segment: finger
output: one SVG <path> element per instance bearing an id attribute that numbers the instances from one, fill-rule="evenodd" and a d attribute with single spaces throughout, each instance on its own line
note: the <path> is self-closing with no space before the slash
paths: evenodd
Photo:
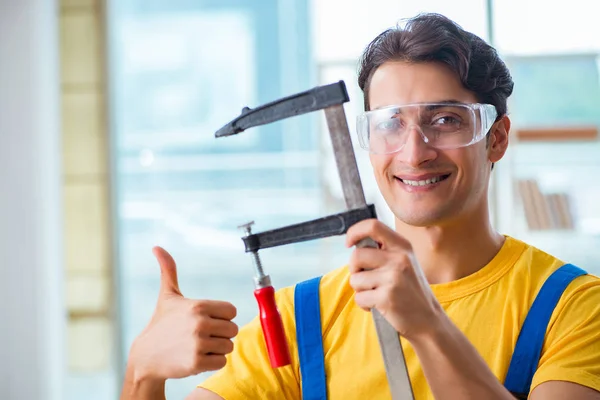
<path id="1" fill-rule="evenodd" d="M 364 291 L 355 293 L 355 300 L 356 304 L 364 310 L 369 311 L 374 308 L 376 308 L 378 301 L 379 294 L 377 290 L 368 290 Z"/>
<path id="2" fill-rule="evenodd" d="M 357 292 L 376 289 L 386 282 L 387 278 L 386 279 L 387 274 L 381 272 L 376 270 L 371 270 L 369 271 L 364 271 L 351 274 L 349 282 L 351 287 Z"/>
<path id="3" fill-rule="evenodd" d="M 388 261 L 389 254 L 382 250 L 371 248 L 356 248 L 352 253 L 348 264 L 349 270 L 351 274 L 366 270 L 370 270 L 379 268 L 385 265 Z"/>
<path id="4" fill-rule="evenodd" d="M 215 300 L 198 300 L 195 305 L 194 308 L 197 313 L 208 316 L 213 318 L 218 319 L 229 321 L 236 317 L 237 313 L 236 307 L 232 304 L 228 302 L 221 301 Z"/>
<path id="5" fill-rule="evenodd" d="M 200 346 L 202 354 L 213 355 L 224 355 L 228 354 L 232 352 L 234 346 L 232 341 L 228 339 L 211 337 L 204 337 L 200 339 Z"/>
<path id="6" fill-rule="evenodd" d="M 226 357 L 223 355 L 212 354 L 208 355 L 203 355 L 202 362 L 202 367 L 198 370 L 205 371 L 213 371 L 218 370 L 222 368 L 226 365 Z"/>
<path id="7" fill-rule="evenodd" d="M 161 272 L 160 291 L 161 295 L 170 295 L 174 294 L 182 296 L 179 287 L 178 282 L 176 265 L 174 260 L 168 252 L 159 246 L 155 246 L 152 250 L 159 264 Z"/>
<path id="8" fill-rule="evenodd" d="M 355 224 L 347 231 L 346 240 L 347 247 L 355 246 L 363 239 L 370 238 L 379 243 L 382 249 L 399 249 L 410 250 L 411 246 L 409 242 L 389 227 L 377 219 L 366 219 Z"/>
<path id="9" fill-rule="evenodd" d="M 238 333 L 238 327 L 235 323 L 221 319 L 214 319 L 212 317 L 208 323 L 208 332 L 211 337 L 230 339 L 234 338 Z"/>

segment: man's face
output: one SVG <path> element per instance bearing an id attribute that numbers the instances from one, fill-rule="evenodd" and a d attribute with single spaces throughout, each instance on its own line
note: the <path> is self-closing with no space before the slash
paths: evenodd
<path id="1" fill-rule="evenodd" d="M 441 150 L 426 144 L 416 128 L 408 132 L 407 142 L 400 151 L 390 154 L 370 154 L 370 158 L 378 185 L 383 196 L 397 219 L 412 226 L 429 226 L 442 224 L 462 215 L 487 206 L 487 192 L 491 162 L 486 146 L 486 139 L 466 147 Z M 444 65 L 433 63 L 420 63 L 388 62 L 379 67 L 373 75 L 369 90 L 370 110 L 392 105 L 400 105 L 429 102 L 459 101 L 465 103 L 477 103 L 477 99 L 473 93 L 465 89 L 452 71 Z M 421 183 L 434 178 L 434 183 L 415 186 L 416 181 Z M 444 180 L 435 182 L 439 177 Z"/>

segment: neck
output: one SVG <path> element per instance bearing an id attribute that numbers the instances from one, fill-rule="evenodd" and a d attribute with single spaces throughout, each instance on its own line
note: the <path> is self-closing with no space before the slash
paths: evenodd
<path id="1" fill-rule="evenodd" d="M 445 224 L 435 226 L 421 227 L 410 226 L 396 219 L 396 231 L 411 242 L 416 257 L 430 284 L 444 283 L 460 279 L 478 271 L 490 262 L 498 252 L 504 243 L 504 236 L 493 230 L 489 218 L 489 214 L 486 205 L 477 212 L 457 219 Z"/>

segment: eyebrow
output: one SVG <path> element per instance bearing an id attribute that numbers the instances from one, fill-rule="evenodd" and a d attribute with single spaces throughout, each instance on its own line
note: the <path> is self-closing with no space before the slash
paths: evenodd
<path id="1" fill-rule="evenodd" d="M 448 100 L 434 101 L 418 103 L 413 103 L 402 105 L 385 105 L 377 107 L 372 109 L 372 111 L 390 107 L 394 107 L 415 106 L 426 104 L 435 104 L 435 106 L 429 106 L 425 109 L 432 110 L 439 107 L 444 105 L 448 105 L 465 104 L 465 102 L 454 99 L 446 99 Z"/>
<path id="2" fill-rule="evenodd" d="M 435 103 L 437 104 L 425 107 L 426 111 L 433 111 L 437 109 L 441 108 L 446 105 L 461 105 L 466 103 L 457 100 L 451 99 L 452 100 L 447 100 L 436 102 Z"/>
<path id="3" fill-rule="evenodd" d="M 425 109 L 426 112 L 434 111 L 445 106 L 450 105 L 464 105 L 465 102 L 453 99 L 444 100 L 440 101 L 423 103 L 414 103 L 408 104 L 401 106 L 396 107 L 411 106 L 415 106 L 427 104 L 431 103 L 431 105 L 426 106 Z M 392 119 L 402 115 L 402 112 L 396 112 L 393 116 L 389 117 Z M 386 106 L 381 108 L 389 107 L 393 107 L 391 106 Z"/>

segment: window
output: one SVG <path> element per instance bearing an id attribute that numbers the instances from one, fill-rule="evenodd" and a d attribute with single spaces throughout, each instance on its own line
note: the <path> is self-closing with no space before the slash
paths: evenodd
<path id="1" fill-rule="evenodd" d="M 148 321 L 155 306 L 160 273 L 150 251 L 153 245 L 161 245 L 172 253 L 177 262 L 181 289 L 186 297 L 228 300 L 238 307 L 237 324 L 244 324 L 256 315 L 257 309 L 253 295 L 252 262 L 243 252 L 242 233 L 235 227 L 250 220 L 256 220 L 255 232 L 319 217 L 323 212 L 318 142 L 316 138 L 316 116 L 309 115 L 253 129 L 233 137 L 215 139 L 214 132 L 239 114 L 243 106 L 252 107 L 314 86 L 311 57 L 307 3 L 303 0 L 287 1 L 220 0 L 197 2 L 188 1 L 156 2 L 134 1 L 112 2 L 110 40 L 112 104 L 112 137 L 114 160 L 114 186 L 117 215 L 116 234 L 119 249 L 120 309 L 124 361 L 131 343 Z M 331 256 L 322 252 L 320 241 L 264 250 L 261 256 L 276 288 L 281 288 L 338 266 Z M 182 399 L 205 375 L 167 383 L 167 395 Z"/>

